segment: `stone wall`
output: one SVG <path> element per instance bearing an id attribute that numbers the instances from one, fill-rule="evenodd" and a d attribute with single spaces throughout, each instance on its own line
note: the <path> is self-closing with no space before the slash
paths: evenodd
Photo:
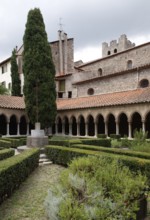
<path id="1" fill-rule="evenodd" d="M 88 94 L 87 92 L 89 88 L 93 88 L 94 90 L 94 95 L 96 95 L 106 93 L 110 93 L 123 91 L 132 90 L 139 88 L 139 82 L 143 79 L 148 79 L 148 80 L 150 84 L 150 69 L 147 69 L 145 70 L 130 72 L 109 77 L 100 77 L 95 80 L 96 81 L 88 81 L 84 83 L 80 84 L 77 85 L 78 95 L 78 97 L 88 96 Z"/>
<path id="2" fill-rule="evenodd" d="M 102 75 L 108 75 L 117 72 L 123 71 L 128 69 L 128 61 L 131 60 L 132 62 L 132 68 L 137 67 L 150 63 L 150 43 L 148 43 L 137 47 L 135 47 L 126 51 L 121 52 L 111 56 L 96 60 L 97 61 L 90 62 L 79 67 L 86 71 L 91 71 L 92 73 L 93 74 L 98 76 L 99 75 L 99 71 L 98 71 L 101 67 L 102 71 Z"/>

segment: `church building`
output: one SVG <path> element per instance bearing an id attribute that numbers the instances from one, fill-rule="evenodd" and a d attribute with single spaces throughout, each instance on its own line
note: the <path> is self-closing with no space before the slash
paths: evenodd
<path id="1" fill-rule="evenodd" d="M 62 31 L 58 31 L 58 40 L 50 43 L 52 53 L 52 57 L 55 65 L 56 73 L 55 77 L 57 96 L 57 116 L 52 131 L 56 135 L 87 136 L 97 136 L 97 134 L 105 134 L 108 136 L 111 134 L 119 134 L 123 137 L 126 136 L 131 138 L 135 129 L 141 129 L 148 132 L 148 136 L 150 139 L 150 42 L 141 45 L 135 46 L 135 44 L 128 40 L 126 35 L 121 35 L 118 40 L 114 40 L 109 43 L 102 43 L 102 58 L 83 63 L 82 61 L 74 62 L 74 38 L 67 38 L 67 34 Z M 25 113 L 24 97 L 0 96 L 0 133 L 3 135 L 28 135 L 30 131 L 30 123 Z M 10 57 L 0 63 L 0 82 L 8 88 L 11 88 Z M 17 50 L 17 59 L 22 89 L 24 82 L 24 78 L 22 68 L 22 60 L 23 46 Z"/>

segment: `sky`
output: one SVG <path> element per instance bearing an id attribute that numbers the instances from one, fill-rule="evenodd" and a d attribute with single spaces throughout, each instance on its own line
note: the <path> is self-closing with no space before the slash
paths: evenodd
<path id="1" fill-rule="evenodd" d="M 49 42 L 58 40 L 58 31 L 60 28 L 60 21 L 62 25 L 62 28 L 69 38 L 74 38 L 74 61 L 81 60 L 87 62 L 101 57 L 101 45 L 104 41 L 108 43 L 111 41 L 119 38 L 121 34 L 126 34 L 129 39 L 137 45 L 148 42 L 150 41 L 150 0 L 52 0 L 54 1 L 46 0 L 12 0 L 14 1 L 6 0 L 0 0 L 0 22 L 1 20 L 0 29 L 0 62 L 11 56 L 12 51 L 17 45 L 18 49 L 23 44 L 23 37 L 25 29 L 25 25 L 27 21 L 27 17 L 29 10 L 36 8 L 40 9 L 42 13 Z"/>

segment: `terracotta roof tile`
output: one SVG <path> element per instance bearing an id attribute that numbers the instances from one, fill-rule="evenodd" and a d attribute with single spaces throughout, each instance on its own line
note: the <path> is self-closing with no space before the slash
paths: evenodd
<path id="1" fill-rule="evenodd" d="M 97 95 L 93 96 L 81 97 L 69 99 L 58 99 L 57 102 L 57 107 L 58 111 L 61 110 L 81 109 L 88 108 L 103 107 L 108 106 L 123 105 L 139 103 L 150 103 L 150 87 L 146 88 L 133 90 L 128 91 L 112 93 Z M 25 108 L 24 98 L 22 97 L 0 95 L 0 108 L 19 109 L 20 109 L 24 110 Z"/>
<path id="2" fill-rule="evenodd" d="M 0 95 L 0 108 L 4 108 L 15 109 L 25 109 L 25 107 L 24 98 L 22 97 L 12 96 L 4 95 Z"/>
<path id="3" fill-rule="evenodd" d="M 57 106 L 58 110 L 76 109 L 87 108 L 101 107 L 108 106 L 122 105 L 129 104 L 142 103 L 146 102 L 150 102 L 150 88 L 143 88 L 145 89 L 140 89 L 129 91 L 120 92 L 104 94 L 92 96 L 75 98 L 69 99 L 61 99 L 57 100 Z"/>

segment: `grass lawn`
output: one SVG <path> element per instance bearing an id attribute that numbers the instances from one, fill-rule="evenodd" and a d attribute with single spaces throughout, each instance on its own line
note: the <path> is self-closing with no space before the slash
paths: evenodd
<path id="1" fill-rule="evenodd" d="M 56 184 L 60 175 L 61 171 L 66 169 L 62 167 L 57 165 L 44 165 L 46 166 L 41 166 L 36 169 L 20 187 L 12 196 L 1 204 L 0 209 L 0 220 L 46 220 L 45 210 L 43 204 L 48 190 L 52 184 Z"/>

